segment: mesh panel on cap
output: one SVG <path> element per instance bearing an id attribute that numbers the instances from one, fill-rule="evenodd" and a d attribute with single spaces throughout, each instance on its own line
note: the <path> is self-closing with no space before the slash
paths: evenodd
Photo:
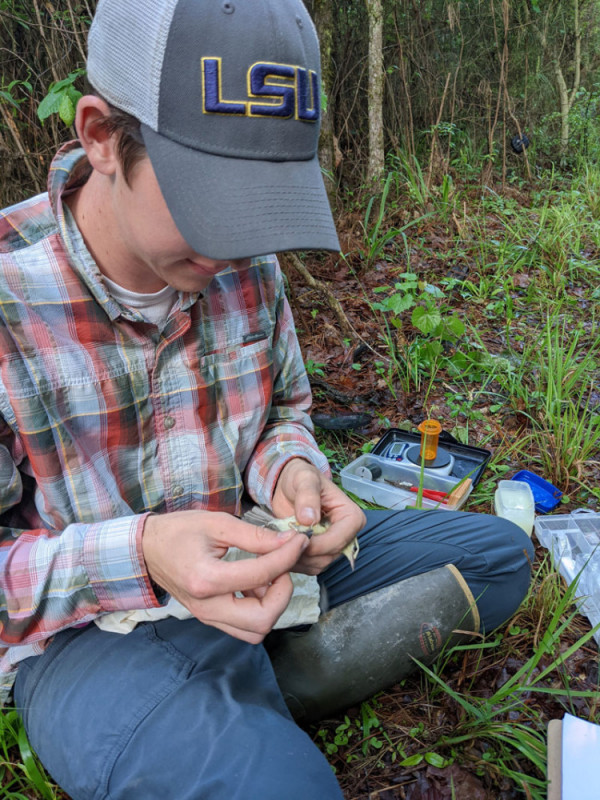
<path id="1" fill-rule="evenodd" d="M 93 87 L 110 103 L 132 115 L 155 130 L 158 124 L 158 107 L 161 71 L 169 30 L 178 0 L 100 0 L 88 38 L 88 78 Z"/>

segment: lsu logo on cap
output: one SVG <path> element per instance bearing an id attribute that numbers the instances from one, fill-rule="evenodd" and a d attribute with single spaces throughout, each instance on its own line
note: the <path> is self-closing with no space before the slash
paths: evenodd
<path id="1" fill-rule="evenodd" d="M 215 57 L 203 57 L 202 62 L 203 114 L 227 114 L 239 116 L 294 119 L 309 122 L 317 122 L 320 117 L 320 100 L 318 74 L 314 71 L 298 66 L 265 62 L 257 62 L 250 67 L 247 74 L 248 100 L 228 100 L 223 98 L 222 89 L 222 59 Z"/>

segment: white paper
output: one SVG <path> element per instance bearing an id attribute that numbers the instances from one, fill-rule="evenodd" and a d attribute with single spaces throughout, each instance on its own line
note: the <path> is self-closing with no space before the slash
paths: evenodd
<path id="1" fill-rule="evenodd" d="M 563 717 L 562 740 L 562 800 L 597 800 L 600 796 L 600 726 L 567 714 Z"/>

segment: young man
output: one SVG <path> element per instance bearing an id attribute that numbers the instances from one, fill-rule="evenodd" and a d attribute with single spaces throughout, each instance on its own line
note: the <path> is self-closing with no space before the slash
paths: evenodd
<path id="1" fill-rule="evenodd" d="M 309 388 L 274 252 L 288 249 L 339 248 L 316 157 L 319 125 L 319 53 L 314 27 L 300 0 L 101 0 L 89 37 L 88 77 L 97 94 L 82 97 L 77 112 L 78 141 L 64 146 L 51 165 L 48 193 L 5 210 L 0 223 L 0 631 L 2 688 L 21 711 L 31 741 L 51 775 L 74 798 L 197 799 L 342 797 L 328 764 L 290 715 L 309 720 L 337 711 L 400 679 L 412 665 L 408 654 L 432 658 L 454 630 L 490 630 L 512 614 L 528 589 L 531 543 L 516 526 L 492 517 L 444 512 L 363 512 L 330 481 L 328 467 L 311 434 Z M 326 515 L 332 526 L 319 537 L 258 527 L 240 518 L 244 493 L 278 517 L 292 516 L 309 527 Z M 361 549 L 354 572 L 340 555 L 360 531 Z M 321 590 L 331 610 L 320 615 Z M 289 628 L 311 622 L 308 632 Z"/>

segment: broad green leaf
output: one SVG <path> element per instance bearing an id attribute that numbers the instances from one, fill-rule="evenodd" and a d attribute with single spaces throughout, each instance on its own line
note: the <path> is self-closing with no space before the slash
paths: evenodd
<path id="1" fill-rule="evenodd" d="M 62 99 L 62 94 L 51 91 L 43 99 L 38 106 L 37 113 L 38 117 L 42 122 L 51 115 L 59 112 Z"/>
<path id="2" fill-rule="evenodd" d="M 411 277 L 407 278 L 402 282 L 396 282 L 394 285 L 396 290 L 403 291 L 410 289 L 415 289 L 420 288 L 420 281 L 416 280 L 412 275 Z"/>
<path id="3" fill-rule="evenodd" d="M 426 283 L 423 287 L 423 291 L 432 296 L 438 298 L 442 298 L 445 296 L 443 291 L 438 287 L 432 284 Z"/>
<path id="4" fill-rule="evenodd" d="M 79 69 L 70 73 L 66 78 L 54 83 L 50 84 L 50 91 L 59 93 L 68 88 L 71 87 L 78 78 L 85 73 L 85 69 Z"/>
<path id="5" fill-rule="evenodd" d="M 428 359 L 432 361 L 441 356 L 443 352 L 443 347 L 440 341 L 430 341 L 423 347 L 422 352 L 424 356 Z"/>
<path id="6" fill-rule="evenodd" d="M 438 768 L 442 768 L 448 765 L 449 761 L 440 755 L 434 752 L 429 752 L 425 754 L 425 761 L 432 766 Z"/>
<path id="7" fill-rule="evenodd" d="M 407 767 L 416 766 L 422 762 L 424 758 L 422 754 L 416 754 L 407 758 L 406 758 L 400 762 L 400 766 Z"/>
<path id="8" fill-rule="evenodd" d="M 417 306 L 413 311 L 411 319 L 412 324 L 420 330 L 423 334 L 427 335 L 434 332 L 441 322 L 441 313 L 435 308 L 426 308 L 422 306 Z"/>
<path id="9" fill-rule="evenodd" d="M 59 108 L 59 115 L 64 124 L 68 126 L 72 125 L 75 119 L 75 106 L 72 101 L 67 92 L 64 92 Z"/>
<path id="10" fill-rule="evenodd" d="M 444 325 L 454 336 L 459 337 L 463 336 L 465 331 L 465 325 L 457 316 L 451 316 L 444 320 Z"/>
<path id="11" fill-rule="evenodd" d="M 379 287 L 374 287 L 372 291 L 375 293 L 382 293 L 387 291 L 392 287 L 388 286 L 377 286 Z"/>
<path id="12" fill-rule="evenodd" d="M 462 371 L 466 369 L 469 363 L 467 356 L 461 351 L 457 351 L 447 362 L 457 371 Z"/>
<path id="13" fill-rule="evenodd" d="M 82 96 L 82 92 L 76 89 L 71 85 L 66 91 L 74 106 L 76 106 L 79 100 Z"/>
<path id="14" fill-rule="evenodd" d="M 385 299 L 383 304 L 388 310 L 393 312 L 398 317 L 402 312 L 411 308 L 415 302 L 413 295 L 409 293 L 404 294 L 396 293 L 395 294 Z"/>

